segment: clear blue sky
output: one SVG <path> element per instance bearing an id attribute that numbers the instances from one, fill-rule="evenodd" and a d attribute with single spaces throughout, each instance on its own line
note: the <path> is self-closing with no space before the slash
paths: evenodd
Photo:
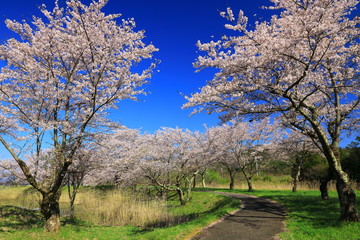
<path id="1" fill-rule="evenodd" d="M 141 102 L 124 101 L 119 104 L 119 109 L 111 113 L 111 118 L 131 128 L 140 128 L 144 131 L 154 132 L 161 127 L 176 127 L 187 128 L 191 130 L 203 130 L 203 124 L 210 126 L 220 123 L 216 115 L 199 114 L 189 117 L 191 110 L 182 110 L 181 106 L 185 103 L 185 99 L 181 96 L 180 92 L 188 95 L 195 92 L 213 77 L 214 71 L 208 70 L 196 74 L 192 65 L 197 56 L 196 41 L 206 42 L 219 39 L 224 34 L 232 32 L 223 28 L 227 20 L 219 16 L 219 11 L 225 11 L 227 7 L 231 7 L 236 15 L 241 8 L 250 19 L 250 24 L 255 19 L 260 20 L 269 18 L 273 11 L 260 9 L 262 5 L 271 5 L 268 0 L 257 0 L 253 1 L 245 0 L 110 0 L 104 9 L 105 13 L 121 13 L 123 18 L 135 18 L 137 25 L 137 30 L 146 30 L 146 37 L 145 41 L 153 43 L 159 50 L 154 57 L 162 62 L 158 67 L 159 72 L 154 75 L 146 89 L 151 94 L 140 97 Z M 14 19 L 20 21 L 24 19 L 30 22 L 32 15 L 42 16 L 38 8 L 43 3 L 51 10 L 54 5 L 54 0 L 9 0 L 1 2 L 0 15 L 0 42 L 12 36 L 11 32 L 7 30 L 4 23 L 5 19 Z M 64 6 L 66 0 L 59 0 L 59 4 Z M 92 0 L 83 0 L 88 5 Z"/>

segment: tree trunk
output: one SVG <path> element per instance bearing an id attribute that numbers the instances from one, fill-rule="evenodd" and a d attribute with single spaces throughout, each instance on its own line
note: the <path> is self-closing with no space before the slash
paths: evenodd
<path id="1" fill-rule="evenodd" d="M 235 171 L 233 171 L 229 169 L 228 172 L 229 170 L 230 182 L 229 186 L 230 190 L 234 189 L 235 177 Z"/>
<path id="2" fill-rule="evenodd" d="M 322 146 L 322 150 L 328 162 L 330 170 L 334 177 L 336 181 L 336 185 L 340 206 L 340 219 L 343 221 L 355 222 L 359 222 L 359 216 L 357 212 L 356 205 L 356 195 L 350 185 L 349 177 L 346 172 L 344 172 L 340 163 L 339 140 L 340 133 L 339 127 L 331 130 L 332 139 L 332 143 L 330 144 L 325 134 L 322 130 L 317 123 L 312 123 L 314 129 Z"/>
<path id="3" fill-rule="evenodd" d="M 320 179 L 320 188 L 321 196 L 322 200 L 329 200 L 328 189 L 328 184 L 330 180 L 334 180 L 334 171 L 330 166 L 327 171 L 327 175 L 323 178 Z"/>
<path id="4" fill-rule="evenodd" d="M 328 178 L 334 177 L 336 181 L 336 185 L 340 206 L 340 218 L 342 221 L 353 222 L 359 222 L 360 220 L 359 216 L 357 212 L 356 203 L 356 195 L 354 191 L 350 185 L 350 181 L 349 177 L 346 172 L 344 172 L 340 163 L 340 156 L 338 147 L 332 149 L 333 151 L 327 156 L 329 164 Z"/>
<path id="5" fill-rule="evenodd" d="M 292 192 L 297 192 L 297 185 L 298 181 L 295 177 L 293 180 Z"/>
<path id="6" fill-rule="evenodd" d="M 68 191 L 68 195 L 70 204 L 70 218 L 74 218 L 75 216 L 75 208 L 74 203 L 75 205 L 75 200 L 77 192 L 77 186 L 72 186 L 69 184 L 67 184 Z"/>
<path id="7" fill-rule="evenodd" d="M 344 181 L 344 177 L 339 176 L 339 179 L 337 179 L 336 186 L 338 194 L 340 205 L 340 217 L 342 221 L 353 222 L 359 222 L 360 218 L 357 212 L 356 205 L 356 196 L 354 191 L 351 187 L 349 182 Z"/>
<path id="8" fill-rule="evenodd" d="M 251 180 L 252 180 L 253 174 L 250 173 L 250 176 L 248 176 L 245 170 L 245 166 L 244 168 L 241 168 L 241 172 L 242 172 L 247 182 L 248 188 L 248 192 L 252 192 L 254 191 L 253 188 Z"/>
<path id="9" fill-rule="evenodd" d="M 70 218 L 73 218 L 71 219 L 75 218 L 75 202 L 77 191 L 78 190 L 74 190 L 74 192 L 69 196 L 70 204 Z"/>
<path id="10" fill-rule="evenodd" d="M 247 179 L 248 188 L 248 192 L 253 192 L 254 191 L 253 188 L 251 180 L 251 178 L 247 178 L 246 181 Z"/>
<path id="11" fill-rule="evenodd" d="M 336 181 L 336 185 L 340 206 L 340 218 L 342 221 L 353 222 L 359 222 L 360 218 L 357 212 L 356 201 L 356 195 L 354 191 L 350 185 L 350 180 L 348 174 L 344 172 L 340 163 L 340 155 L 338 147 L 333 147 L 332 155 L 330 151 L 330 158 L 328 158 L 329 163 L 329 167 L 328 178 L 334 177 Z"/>
<path id="12" fill-rule="evenodd" d="M 196 178 L 196 174 L 194 174 L 192 178 L 190 180 L 187 178 L 185 178 L 186 189 L 186 193 L 185 202 L 191 201 L 190 200 L 192 188 L 191 184 L 195 182 L 194 181 Z"/>
<path id="13" fill-rule="evenodd" d="M 297 192 L 297 183 L 299 182 L 301 171 L 301 162 L 300 158 L 297 157 L 296 159 L 296 163 L 294 164 L 292 176 L 293 178 L 293 183 L 292 192 Z"/>
<path id="14" fill-rule="evenodd" d="M 205 172 L 201 174 L 202 180 L 202 187 L 205 188 L 206 188 L 205 175 L 206 172 Z"/>
<path id="15" fill-rule="evenodd" d="M 328 184 L 329 180 L 328 178 L 324 178 L 320 180 L 320 185 L 321 199 L 324 200 L 329 200 L 328 189 Z"/>
<path id="16" fill-rule="evenodd" d="M 193 179 L 193 186 L 191 187 L 196 188 L 196 174 L 194 174 Z"/>
<path id="17" fill-rule="evenodd" d="M 42 195 L 43 198 L 40 207 L 41 207 L 41 211 L 44 216 L 46 221 L 44 226 L 44 230 L 48 232 L 58 232 L 58 230 L 60 226 L 60 213 L 59 200 L 61 193 L 60 189 L 59 191 L 55 192 L 56 193 L 50 192 L 43 192 Z"/>
<path id="18" fill-rule="evenodd" d="M 179 198 L 181 205 L 185 205 L 186 203 L 184 196 L 184 194 L 182 190 L 180 189 L 182 188 L 178 188 L 177 191 L 177 192 L 179 196 Z"/>
<path id="19" fill-rule="evenodd" d="M 70 199 L 70 218 L 73 219 L 75 218 L 75 205 L 74 207 L 75 197 L 74 199 Z"/>

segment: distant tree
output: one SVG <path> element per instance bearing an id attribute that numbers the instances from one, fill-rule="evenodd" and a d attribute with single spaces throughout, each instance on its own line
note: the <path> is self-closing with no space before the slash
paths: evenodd
<path id="1" fill-rule="evenodd" d="M 141 137 L 139 130 L 135 129 L 131 129 L 124 127 L 119 127 L 112 132 L 102 135 L 97 144 L 99 145 L 96 154 L 97 161 L 102 164 L 97 164 L 95 168 L 91 169 L 89 174 L 85 177 L 84 182 L 91 185 L 108 184 L 122 186 L 129 186 L 137 184 L 143 177 L 139 171 L 139 161 L 144 158 L 144 155 L 147 150 L 147 143 L 146 134 Z"/>
<path id="2" fill-rule="evenodd" d="M 95 170 L 91 177 L 96 179 L 97 182 L 104 182 L 114 181 L 119 186 L 129 186 L 140 182 L 148 184 L 157 189 L 161 196 L 166 196 L 170 192 L 176 193 L 179 197 L 179 201 L 183 206 L 189 200 L 194 179 L 200 170 L 204 169 L 205 164 L 201 165 L 205 160 L 200 159 L 204 154 L 203 146 L 199 146 L 199 136 L 188 130 L 177 128 L 161 128 L 153 134 L 140 134 L 138 130 L 130 129 L 120 129 L 111 134 L 109 134 L 99 143 L 103 146 L 102 157 L 107 158 L 101 161 L 104 163 L 99 170 Z"/>
<path id="3" fill-rule="evenodd" d="M 78 149 L 73 159 L 73 163 L 72 164 L 67 171 L 64 180 L 64 185 L 66 185 L 69 198 L 70 202 L 70 217 L 73 218 L 75 217 L 75 202 L 79 187 L 83 184 L 85 177 L 93 171 L 98 168 L 99 165 L 101 165 L 99 157 L 95 147 L 93 147 L 97 145 L 91 144 L 94 146 L 89 146 Z"/>
<path id="4" fill-rule="evenodd" d="M 323 200 L 328 200 L 329 197 L 328 192 L 328 181 L 333 180 L 332 176 L 329 176 L 329 168 L 326 160 L 323 155 L 315 152 L 307 152 L 306 155 L 306 159 L 303 163 L 302 171 L 301 172 L 300 177 L 300 181 L 308 182 L 310 184 L 314 184 L 318 185 L 320 182 L 320 186 L 321 196 Z"/>
<path id="5" fill-rule="evenodd" d="M 73 162 L 66 173 L 62 184 L 67 187 L 70 204 L 70 217 L 74 217 L 74 204 L 78 189 L 83 182 L 84 177 L 92 170 L 97 167 L 98 164 L 95 150 L 90 148 L 84 149 L 82 146 L 76 153 L 73 158 Z M 38 184 L 46 186 L 52 182 L 55 175 L 54 173 L 58 171 L 59 165 L 53 150 L 49 149 L 44 149 L 41 153 L 26 155 L 25 162 L 29 168 L 29 172 L 33 175 Z M 5 180 L 4 183 L 11 185 L 27 185 L 28 182 L 21 169 L 17 163 L 12 160 L 7 159 L 0 161 L 0 176 Z"/>
<path id="6" fill-rule="evenodd" d="M 0 47 L 0 56 L 5 62 L 0 75 L 0 122 L 2 123 L 0 141 L 20 167 L 26 179 L 42 196 L 41 211 L 46 220 L 45 227 L 46 231 L 57 231 L 60 225 L 59 214 L 59 206 L 60 188 L 77 151 L 86 140 L 86 136 L 105 130 L 109 123 L 106 117 L 108 110 L 115 108 L 118 101 L 125 99 L 134 99 L 143 92 L 140 88 L 151 75 L 153 64 L 140 73 L 132 72 L 135 66 L 144 59 L 151 58 L 153 52 L 157 50 L 153 45 L 147 45 L 142 42 L 144 31 L 134 32 L 135 23 L 133 19 L 125 20 L 118 24 L 115 20 L 120 14 L 105 15 L 101 10 L 108 1 L 93 1 L 88 7 L 77 0 L 68 0 L 65 8 L 59 8 L 57 0 L 53 12 L 42 8 L 43 18 L 34 17 L 32 24 L 7 20 L 6 23 L 8 28 L 19 34 L 21 40 L 11 39 Z M 52 173 L 47 184 L 40 184 L 24 159 L 10 142 L 12 136 L 14 141 L 26 140 L 25 143 L 36 146 L 33 149 L 35 160 L 44 157 L 43 147 L 52 149 L 51 153 L 58 165 Z"/>
<path id="7" fill-rule="evenodd" d="M 236 172 L 241 172 L 244 176 L 247 182 L 249 191 L 253 191 L 252 180 L 253 176 L 258 172 L 260 167 L 270 160 L 270 156 L 266 157 L 266 150 L 270 150 L 271 142 L 276 140 L 277 133 L 267 118 L 262 121 L 260 122 L 234 122 L 230 124 L 225 124 L 215 128 L 213 131 L 217 131 L 217 138 L 214 145 L 219 157 L 218 162 L 225 166 L 228 171 L 230 178 L 230 189 L 234 189 L 234 181 Z"/>
<path id="8" fill-rule="evenodd" d="M 210 67 L 219 69 L 214 78 L 198 92 L 187 98 L 188 102 L 183 107 L 199 106 L 194 113 L 202 111 L 222 113 L 223 121 L 241 116 L 246 116 L 257 119 L 274 114 L 283 124 L 304 134 L 313 139 L 325 156 L 335 177 L 340 206 L 340 218 L 345 221 L 359 221 L 355 200 L 356 196 L 350 184 L 349 176 L 344 171 L 340 163 L 339 142 L 343 132 L 359 128 L 360 82 L 359 26 L 360 18 L 351 14 L 359 2 L 358 0 L 271 0 L 274 5 L 267 8 L 281 11 L 279 16 L 275 15 L 268 21 L 257 22 L 254 27 L 247 27 L 248 19 L 241 10 L 236 20 L 230 8 L 221 15 L 235 22 L 225 27 L 236 32 L 233 36 L 224 36 L 219 41 L 207 43 L 198 43 L 198 48 L 208 54 L 199 57 L 195 65 L 199 70 Z"/>
<path id="9" fill-rule="evenodd" d="M 216 162 L 218 153 L 215 146 L 217 135 L 213 132 L 213 128 L 207 128 L 205 133 L 195 132 L 192 133 L 193 142 L 192 151 L 192 155 L 193 157 L 192 162 L 194 169 L 198 169 L 192 173 L 194 173 L 193 179 L 194 177 L 193 187 L 196 187 L 196 177 L 199 176 L 201 177 L 201 183 L 203 188 L 207 187 L 206 186 L 206 181 L 205 177 L 209 168 Z"/>
<path id="10" fill-rule="evenodd" d="M 291 163 L 291 176 L 293 180 L 292 192 L 297 192 L 297 185 L 300 180 L 304 168 L 311 156 L 319 151 L 316 146 L 311 139 L 304 135 L 296 131 L 288 133 L 286 137 L 279 143 L 278 148 L 278 152 L 280 157 L 284 161 Z"/>
<path id="11" fill-rule="evenodd" d="M 1 185 L 8 185 L 13 186 L 24 185 L 28 184 L 28 183 L 21 170 L 19 167 L 16 162 L 12 161 L 12 159 L 4 159 L 0 161 L 0 173 Z"/>
<path id="12" fill-rule="evenodd" d="M 351 179 L 359 183 L 360 183 L 360 137 L 357 137 L 356 140 L 351 142 L 345 149 L 341 149 L 341 156 L 342 161 L 341 163 L 344 169 L 349 175 Z"/>

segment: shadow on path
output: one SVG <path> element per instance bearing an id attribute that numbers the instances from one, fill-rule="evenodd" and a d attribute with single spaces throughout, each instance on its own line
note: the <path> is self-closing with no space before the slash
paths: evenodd
<path id="1" fill-rule="evenodd" d="M 222 220 L 204 230 L 192 238 L 191 240 L 247 240 L 261 240 L 274 239 L 275 235 L 283 231 L 284 226 L 283 223 L 285 216 L 285 210 L 278 204 L 266 199 L 240 194 L 217 192 L 212 192 L 235 198 L 241 200 L 241 209 L 232 214 L 227 216 Z"/>

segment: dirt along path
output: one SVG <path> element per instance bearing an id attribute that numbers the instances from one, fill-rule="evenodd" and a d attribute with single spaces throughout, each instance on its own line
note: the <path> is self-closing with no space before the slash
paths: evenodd
<path id="1" fill-rule="evenodd" d="M 259 240 L 276 239 L 274 236 L 284 230 L 284 225 L 285 211 L 280 205 L 267 199 L 241 194 L 214 192 L 220 194 L 230 196 L 239 199 L 241 202 L 241 209 L 227 216 L 220 221 L 206 228 L 201 232 L 192 238 L 190 240 Z"/>

